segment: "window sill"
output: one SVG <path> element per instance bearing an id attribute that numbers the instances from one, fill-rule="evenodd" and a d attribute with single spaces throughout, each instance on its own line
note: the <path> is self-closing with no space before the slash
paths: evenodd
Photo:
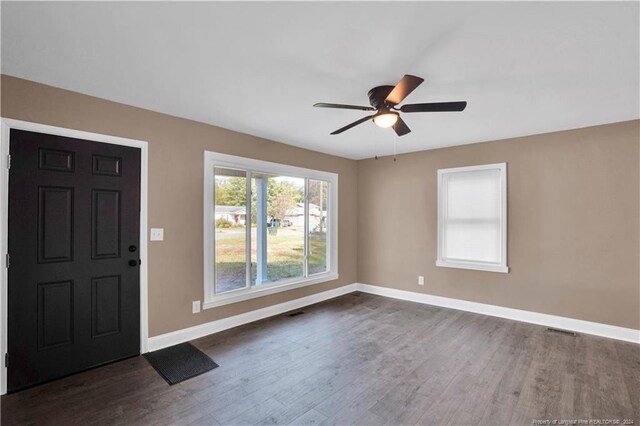
<path id="1" fill-rule="evenodd" d="M 232 291 L 225 294 L 219 295 L 203 303 L 203 309 L 208 309 L 235 303 L 285 291 L 320 283 L 335 280 L 339 278 L 339 273 L 329 272 L 312 276 L 304 279 L 269 285 L 247 289 Z"/>
<path id="2" fill-rule="evenodd" d="M 436 266 L 442 267 L 473 270 L 504 273 L 509 273 L 509 267 L 505 266 L 478 263 L 466 262 L 460 262 L 450 261 L 436 260 Z"/>

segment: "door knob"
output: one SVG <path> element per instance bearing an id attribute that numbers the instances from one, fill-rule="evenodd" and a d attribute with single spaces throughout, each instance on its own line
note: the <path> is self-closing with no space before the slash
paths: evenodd
<path id="1" fill-rule="evenodd" d="M 138 265 L 138 261 L 133 259 L 131 260 L 129 260 L 128 264 L 130 265 L 128 266 L 134 267 Z"/>

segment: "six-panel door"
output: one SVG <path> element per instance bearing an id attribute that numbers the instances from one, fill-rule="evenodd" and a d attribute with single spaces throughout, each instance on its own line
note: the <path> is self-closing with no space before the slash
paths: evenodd
<path id="1" fill-rule="evenodd" d="M 11 167 L 9 173 L 9 245 L 10 263 L 8 274 L 8 392 L 14 391 L 108 362 L 138 354 L 140 346 L 139 305 L 140 149 L 18 130 L 11 130 L 10 139 Z"/>

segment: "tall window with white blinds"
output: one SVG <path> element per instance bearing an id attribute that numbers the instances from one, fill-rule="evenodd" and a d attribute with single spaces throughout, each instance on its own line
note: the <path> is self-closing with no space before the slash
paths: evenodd
<path id="1" fill-rule="evenodd" d="M 506 163 L 444 169 L 438 169 L 438 249 L 437 266 L 508 273 L 507 258 L 507 186 Z"/>

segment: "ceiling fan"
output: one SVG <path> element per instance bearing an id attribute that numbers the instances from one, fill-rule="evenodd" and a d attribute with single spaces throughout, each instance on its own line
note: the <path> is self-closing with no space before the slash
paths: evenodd
<path id="1" fill-rule="evenodd" d="M 315 103 L 314 107 L 346 109 L 369 111 L 378 111 L 374 114 L 369 115 L 345 126 L 331 133 L 331 135 L 339 134 L 371 119 L 378 126 L 384 128 L 392 127 L 399 137 L 412 132 L 402 119 L 398 111 L 405 113 L 424 112 L 460 112 L 466 108 L 467 101 L 408 104 L 403 105 L 399 109 L 397 105 L 401 102 L 422 83 L 425 79 L 411 75 L 406 75 L 394 86 L 381 86 L 375 87 L 368 92 L 369 99 L 371 106 L 362 106 L 326 103 Z"/>

